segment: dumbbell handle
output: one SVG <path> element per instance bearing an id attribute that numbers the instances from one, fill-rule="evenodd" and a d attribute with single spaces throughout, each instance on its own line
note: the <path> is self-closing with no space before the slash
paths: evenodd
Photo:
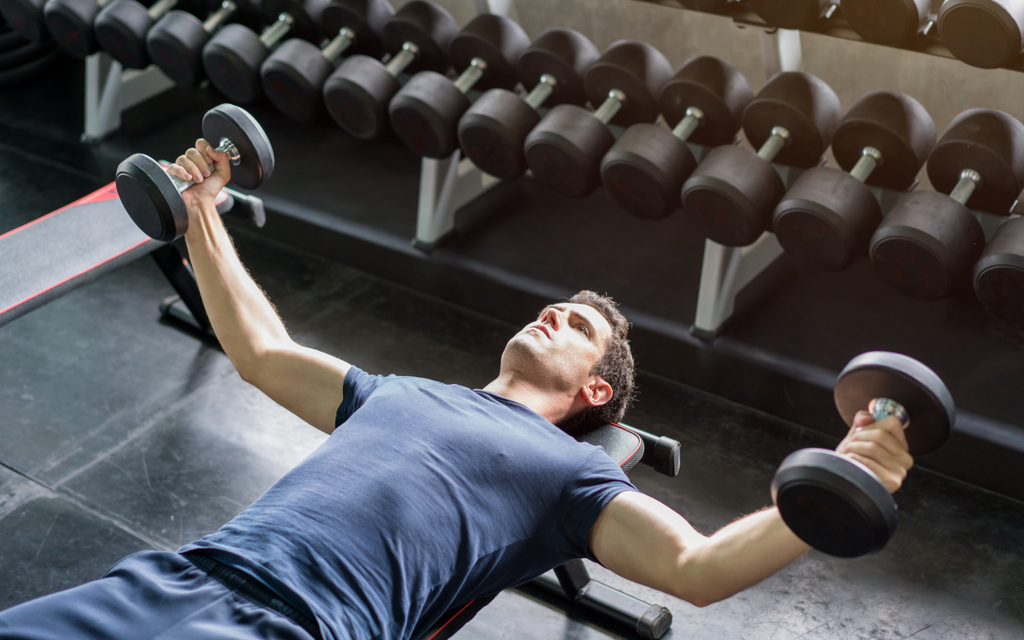
<path id="1" fill-rule="evenodd" d="M 869 405 L 869 410 L 876 422 L 892 416 L 896 416 L 905 430 L 909 425 L 909 414 L 905 408 L 899 403 L 894 400 L 887 398 L 878 398 L 871 401 Z"/>
<path id="2" fill-rule="evenodd" d="M 274 47 L 281 38 L 289 32 L 294 21 L 294 17 L 283 11 L 278 17 L 276 22 L 265 30 L 259 37 L 262 44 L 269 49 Z"/>
<path id="3" fill-rule="evenodd" d="M 203 28 L 207 33 L 211 33 L 215 30 L 227 19 L 233 14 L 237 7 L 235 3 L 230 0 L 224 0 L 217 11 L 209 15 L 203 23 Z"/>
<path id="4" fill-rule="evenodd" d="M 178 0 L 159 0 L 149 8 L 147 12 L 152 20 L 157 20 L 177 5 Z"/>
<path id="5" fill-rule="evenodd" d="M 685 142 L 701 124 L 705 115 L 702 110 L 696 107 L 688 107 L 685 113 L 685 116 L 676 126 L 672 131 L 673 135 L 682 141 Z"/>
<path id="6" fill-rule="evenodd" d="M 333 62 L 342 53 L 356 41 L 356 33 L 348 27 L 343 27 L 335 37 L 322 51 L 322 55 L 329 61 Z"/>
<path id="7" fill-rule="evenodd" d="M 960 174 L 960 178 L 957 184 L 949 194 L 952 199 L 960 203 L 965 205 L 977 187 L 981 186 L 982 180 L 980 175 L 977 171 L 970 169 L 963 169 Z"/>
<path id="8" fill-rule="evenodd" d="M 525 102 L 536 111 L 542 105 L 553 92 L 557 85 L 557 79 L 553 76 L 549 74 L 543 74 L 536 85 L 525 98 Z"/>
<path id="9" fill-rule="evenodd" d="M 408 41 L 402 44 L 402 49 L 394 56 L 389 60 L 385 67 L 392 76 L 396 77 L 410 65 L 419 56 L 419 46 L 410 41 Z"/>
<path id="10" fill-rule="evenodd" d="M 767 162 L 771 162 L 783 148 L 789 144 L 790 140 L 790 133 L 783 127 L 777 126 L 772 128 L 770 137 L 764 142 L 756 154 Z"/>
<path id="11" fill-rule="evenodd" d="M 883 158 L 882 153 L 877 149 L 871 146 L 867 146 L 862 149 L 862 153 L 861 157 L 850 171 L 850 175 L 862 182 L 866 180 L 876 168 L 882 164 Z"/>
<path id="12" fill-rule="evenodd" d="M 623 91 L 616 89 L 609 90 L 607 97 L 594 113 L 594 116 L 604 124 L 608 123 L 622 107 L 626 105 L 627 97 Z"/>
<path id="13" fill-rule="evenodd" d="M 483 77 L 487 69 L 487 65 L 486 61 L 479 57 L 475 57 L 471 60 L 470 64 L 454 82 L 455 87 L 464 94 L 467 93 L 472 86 Z"/>
<path id="14" fill-rule="evenodd" d="M 215 150 L 227 153 L 229 157 L 229 161 L 232 166 L 238 166 L 241 161 L 241 155 L 235 144 L 229 139 L 225 137 L 221 139 L 219 145 Z M 180 193 L 193 186 L 195 182 L 191 180 L 185 181 L 169 173 L 169 177 L 177 190 Z M 215 162 L 208 156 L 204 156 L 204 160 L 212 166 Z"/>

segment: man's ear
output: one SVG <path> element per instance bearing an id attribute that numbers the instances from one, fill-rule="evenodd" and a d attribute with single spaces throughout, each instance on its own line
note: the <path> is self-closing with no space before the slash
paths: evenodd
<path id="1" fill-rule="evenodd" d="M 586 403 L 590 406 L 600 406 L 605 404 L 610 401 L 613 395 L 613 388 L 600 376 L 593 376 L 589 382 L 582 388 L 581 392 Z"/>

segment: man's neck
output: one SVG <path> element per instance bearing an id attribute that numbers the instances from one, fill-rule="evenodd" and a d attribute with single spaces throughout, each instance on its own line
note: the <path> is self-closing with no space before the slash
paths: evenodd
<path id="1" fill-rule="evenodd" d="M 552 423 L 556 423 L 567 414 L 573 400 L 563 393 L 559 393 L 544 389 L 512 372 L 502 374 L 486 386 L 484 390 L 497 394 L 526 406 L 534 411 Z"/>

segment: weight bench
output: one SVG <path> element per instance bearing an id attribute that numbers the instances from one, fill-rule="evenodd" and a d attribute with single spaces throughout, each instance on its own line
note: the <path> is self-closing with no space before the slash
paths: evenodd
<path id="1" fill-rule="evenodd" d="M 0 273 L 0 326 L 146 254 L 151 254 L 178 295 L 176 300 L 167 300 L 160 306 L 165 315 L 209 333 L 210 328 L 193 274 L 182 253 L 175 244 L 153 241 L 133 223 L 117 196 L 116 186 L 112 183 L 70 204 L 0 236 L 0 254 L 4 263 Z M 225 188 L 216 201 L 218 212 L 246 219 L 260 227 L 265 223 L 262 200 Z"/>

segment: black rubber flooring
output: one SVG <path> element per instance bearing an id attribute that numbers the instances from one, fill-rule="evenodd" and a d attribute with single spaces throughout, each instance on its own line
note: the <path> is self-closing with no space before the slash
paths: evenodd
<path id="1" fill-rule="evenodd" d="M 219 349 L 160 319 L 157 304 L 172 291 L 147 257 L 107 275 L 1 328 L 0 340 L 0 609 L 93 579 L 124 555 L 143 548 L 171 549 L 219 527 L 325 438 L 242 381 Z M 811 552 L 774 577 L 727 601 L 701 609 L 622 581 L 594 566 L 594 572 L 626 591 L 667 605 L 676 617 L 669 639 L 910 638 L 917 640 L 1024 637 L 1024 504 L 915 468 L 898 496 L 902 521 L 896 537 L 883 553 L 847 562 Z M 337 355 L 371 371 L 416 374 L 478 387 L 495 374 L 502 346 L 518 327 L 471 312 L 274 241 L 268 234 L 237 228 L 234 233 L 242 259 L 274 302 L 299 342 Z M 640 376 L 641 397 L 628 422 L 683 441 L 683 474 L 671 480 L 640 467 L 632 476 L 640 488 L 671 505 L 705 534 L 769 502 L 768 489 L 773 470 L 787 453 L 800 446 L 835 446 L 828 437 L 646 372 Z M 99 179 L 125 143 L 80 147 L 71 133 L 80 104 L 41 103 L 20 121 L 0 120 L 0 232 L 80 197 L 108 180 Z M 631 638 L 628 630 L 605 624 L 528 591 L 505 593 L 457 635 L 466 640 L 507 638 L 572 639 Z M 75 65 L 70 62 L 52 72 L 74 88 Z"/>

